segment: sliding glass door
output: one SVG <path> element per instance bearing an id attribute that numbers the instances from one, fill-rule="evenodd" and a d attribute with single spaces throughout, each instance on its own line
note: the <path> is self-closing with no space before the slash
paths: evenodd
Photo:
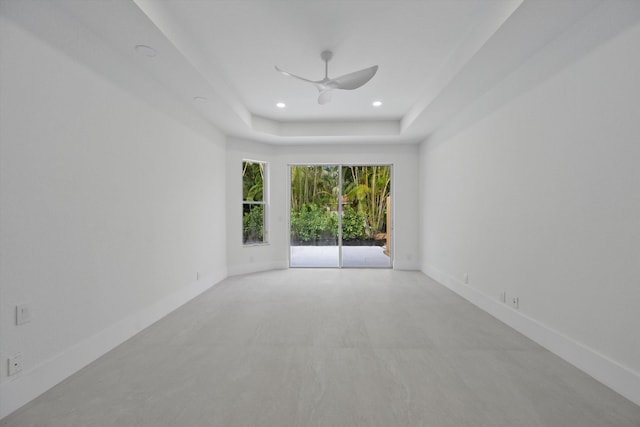
<path id="1" fill-rule="evenodd" d="M 391 195 L 391 167 L 387 165 L 351 166 L 343 165 L 341 169 L 342 223 L 342 234 L 341 263 L 343 267 L 391 267 L 390 238 L 391 211 L 390 207 Z"/>
<path id="2" fill-rule="evenodd" d="M 291 165 L 290 170 L 291 193 L 290 206 L 290 267 L 377 267 L 388 268 L 392 266 L 391 253 L 391 165 Z"/>
<path id="3" fill-rule="evenodd" d="M 339 243 L 339 207 L 338 203 L 339 191 L 340 167 L 336 165 L 297 165 L 291 167 L 290 258 L 290 267 L 340 267 Z"/>

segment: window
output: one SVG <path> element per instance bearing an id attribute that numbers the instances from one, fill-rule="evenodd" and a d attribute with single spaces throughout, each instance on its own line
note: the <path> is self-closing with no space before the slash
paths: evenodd
<path id="1" fill-rule="evenodd" d="M 266 212 L 267 208 L 266 201 L 266 191 L 265 184 L 266 180 L 267 164 L 263 162 L 243 160 L 242 167 L 243 197 L 243 244 L 250 245 L 267 243 L 267 231 L 265 225 Z"/>

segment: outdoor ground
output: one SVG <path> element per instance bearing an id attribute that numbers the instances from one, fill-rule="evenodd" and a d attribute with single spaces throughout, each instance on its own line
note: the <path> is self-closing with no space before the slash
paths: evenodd
<path id="1" fill-rule="evenodd" d="M 336 246 L 291 246 L 291 267 L 338 267 L 339 253 L 339 248 Z M 379 246 L 342 246 L 342 252 L 343 260 L 342 265 L 345 267 L 391 267 L 391 258 L 383 253 L 384 248 Z"/>

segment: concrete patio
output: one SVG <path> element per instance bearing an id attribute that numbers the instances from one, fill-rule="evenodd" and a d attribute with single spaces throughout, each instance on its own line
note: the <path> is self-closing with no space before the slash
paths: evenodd
<path id="1" fill-rule="evenodd" d="M 339 267 L 339 250 L 338 246 L 291 246 L 291 267 L 331 267 L 335 268 Z M 366 267 L 389 268 L 392 266 L 390 257 L 384 254 L 384 248 L 379 246 L 342 246 L 342 267 Z"/>

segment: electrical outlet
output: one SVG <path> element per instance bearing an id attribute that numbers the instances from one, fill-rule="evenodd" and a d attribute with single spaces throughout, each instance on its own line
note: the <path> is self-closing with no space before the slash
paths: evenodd
<path id="1" fill-rule="evenodd" d="M 21 353 L 17 353 L 11 357 L 8 358 L 8 375 L 11 376 L 16 374 L 22 371 L 22 357 Z"/>
<path id="2" fill-rule="evenodd" d="M 31 305 L 27 304 L 16 305 L 16 325 L 21 325 L 27 323 L 31 321 L 31 311 L 30 306 Z"/>
<path id="3" fill-rule="evenodd" d="M 519 309 L 519 297 L 514 297 L 512 298 L 511 299 L 511 304 L 513 308 L 518 309 Z"/>

